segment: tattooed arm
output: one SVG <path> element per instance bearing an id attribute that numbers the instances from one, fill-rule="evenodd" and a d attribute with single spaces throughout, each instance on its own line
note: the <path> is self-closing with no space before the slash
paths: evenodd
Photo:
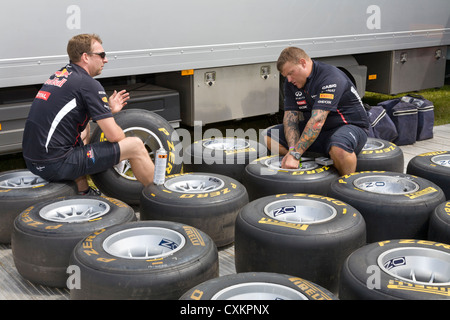
<path id="1" fill-rule="evenodd" d="M 312 111 L 311 117 L 307 123 L 300 137 L 295 146 L 295 151 L 296 151 L 302 154 L 308 149 L 318 136 L 324 124 L 329 113 L 328 111 L 318 109 Z"/>
<path id="2" fill-rule="evenodd" d="M 329 112 L 324 110 L 316 109 L 312 111 L 311 116 L 299 138 L 296 140 L 290 140 L 294 137 L 294 133 L 289 137 L 290 128 L 294 125 L 284 120 L 285 131 L 285 135 L 288 143 L 290 147 L 294 147 L 294 151 L 298 152 L 302 154 L 308 149 L 318 136 L 325 122 Z M 288 153 L 283 159 L 282 164 L 282 168 L 298 168 L 299 163 L 293 156 Z M 297 122 L 297 134 L 298 132 L 298 120 Z M 291 145 L 292 141 L 295 142 Z"/>
<path id="3" fill-rule="evenodd" d="M 298 111 L 285 111 L 283 121 L 284 131 L 285 137 L 289 147 L 294 147 L 299 139 L 301 133 L 299 130 L 299 115 L 301 115 L 302 114 Z"/>

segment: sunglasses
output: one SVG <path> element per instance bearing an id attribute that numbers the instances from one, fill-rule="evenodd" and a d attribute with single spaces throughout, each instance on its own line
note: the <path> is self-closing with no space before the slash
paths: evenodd
<path id="1" fill-rule="evenodd" d="M 101 52 L 97 53 L 95 52 L 91 52 L 87 54 L 94 54 L 100 56 L 103 60 L 106 56 L 106 52 Z"/>

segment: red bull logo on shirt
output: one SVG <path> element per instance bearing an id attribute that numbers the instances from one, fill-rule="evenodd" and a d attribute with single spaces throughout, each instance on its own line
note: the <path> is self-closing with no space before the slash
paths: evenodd
<path id="1" fill-rule="evenodd" d="M 68 78 L 72 72 L 69 72 L 66 67 L 64 69 L 55 72 L 54 75 L 55 77 L 52 78 L 52 77 L 45 82 L 46 85 L 61 87 L 66 83 Z"/>
<path id="2" fill-rule="evenodd" d="M 93 163 L 95 163 L 95 158 L 94 154 L 93 149 L 91 149 L 87 151 L 87 157 L 92 160 Z"/>
<path id="3" fill-rule="evenodd" d="M 65 68 L 60 71 L 56 71 L 55 74 L 56 77 L 61 78 L 61 77 L 68 78 L 68 76 L 73 72 L 69 72 L 68 73 L 67 68 Z"/>

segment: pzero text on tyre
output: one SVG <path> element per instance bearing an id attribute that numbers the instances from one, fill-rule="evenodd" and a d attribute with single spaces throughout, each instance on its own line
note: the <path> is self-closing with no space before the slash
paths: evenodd
<path id="1" fill-rule="evenodd" d="M 406 172 L 409 174 L 418 176 L 424 178 L 433 182 L 441 188 L 446 196 L 446 200 L 450 200 L 450 151 L 437 151 L 421 154 L 412 158 L 408 163 Z"/>
<path id="2" fill-rule="evenodd" d="M 218 276 L 218 253 L 214 242 L 203 232 L 193 227 L 178 223 L 166 221 L 138 221 L 99 230 L 82 240 L 73 251 L 70 264 L 80 267 L 80 282 L 78 287 L 70 288 L 70 299 L 84 299 L 88 300 L 103 299 L 113 300 L 118 299 L 179 299 L 182 294 L 197 284 Z"/>
<path id="3" fill-rule="evenodd" d="M 326 166 L 317 164 L 314 159 L 302 160 L 302 167 L 298 169 L 281 169 L 281 163 L 282 157 L 275 155 L 264 157 L 255 160 L 245 167 L 243 182 L 249 194 L 249 201 L 265 196 L 283 193 L 292 193 L 299 192 L 324 195 L 327 195 L 330 184 L 339 177 L 337 170 L 332 166 Z"/>
<path id="4" fill-rule="evenodd" d="M 59 197 L 77 195 L 77 188 L 75 182 L 70 181 L 64 182 L 49 182 L 33 174 L 29 171 L 24 169 L 5 171 L 0 173 L 0 204 L 1 208 L 0 217 L 0 243 L 10 243 L 11 239 L 11 235 L 15 218 L 24 210 L 36 203 Z"/>
<path id="5" fill-rule="evenodd" d="M 342 300 L 435 300 L 440 299 L 449 300 L 450 282 L 450 245 L 426 240 L 404 239 L 400 240 L 389 240 L 373 243 L 360 248 L 351 254 L 346 260 L 342 268 L 340 280 L 339 297 Z"/>
<path id="6" fill-rule="evenodd" d="M 336 296 L 326 289 L 316 284 L 298 277 L 283 274 L 259 272 L 249 272 L 247 273 L 231 274 L 209 280 L 195 286 L 183 295 L 179 300 L 337 300 Z"/>
<path id="7" fill-rule="evenodd" d="M 166 175 L 180 173 L 182 165 L 182 147 L 177 133 L 167 121 L 157 114 L 146 110 L 138 109 L 128 109 L 115 114 L 114 118 L 117 123 L 123 130 L 126 136 L 139 137 L 144 143 L 153 162 L 157 150 L 162 147 L 168 152 L 166 171 Z M 103 172 L 92 175 L 92 179 L 96 186 L 105 194 L 109 196 L 123 201 L 131 205 L 135 205 L 139 204 L 140 195 L 144 186 L 135 178 L 128 160 L 124 160 L 117 165 Z M 91 142 L 99 142 L 106 141 L 104 134 L 98 126 L 93 132 Z"/>
<path id="8" fill-rule="evenodd" d="M 372 242 L 392 239 L 409 238 L 426 239 L 431 212 L 436 206 L 444 201 L 445 197 L 441 189 L 435 184 L 425 179 L 402 173 L 377 171 L 370 171 L 366 172 L 358 172 L 341 177 L 331 184 L 329 195 L 339 199 L 355 207 L 363 216 L 366 223 L 367 233 L 367 241 Z"/>
<path id="9" fill-rule="evenodd" d="M 303 194 L 284 194 L 260 198 L 251 202 L 242 209 L 236 220 L 235 251 L 235 264 L 237 272 L 272 272 L 293 275 L 306 279 L 324 287 L 333 292 L 337 291 L 339 271 L 344 259 L 353 251 L 366 243 L 366 234 L 364 220 L 359 212 L 349 205 L 339 200 L 321 195 Z"/>
<path id="10" fill-rule="evenodd" d="M 364 147 L 357 157 L 357 164 L 356 171 L 381 171 L 404 172 L 404 157 L 403 152 L 400 147 L 397 146 L 391 142 L 385 140 L 369 137 Z"/>
<path id="11" fill-rule="evenodd" d="M 187 160 L 184 163 L 184 172 L 197 172 L 216 173 L 228 176 L 238 181 L 242 181 L 242 175 L 247 164 L 256 159 L 267 154 L 267 149 L 264 145 L 253 140 L 235 137 L 226 137 L 224 138 L 213 138 L 196 141 L 185 149 L 185 156 Z"/>
<path id="12" fill-rule="evenodd" d="M 248 203 L 248 197 L 245 187 L 235 179 L 219 174 L 195 172 L 168 176 L 163 185 L 156 185 L 152 184 L 143 189 L 141 200 L 140 213 L 140 220 L 164 220 L 185 223 L 201 230 L 210 236 L 219 248 L 234 242 L 234 229 L 236 216 L 241 208 Z"/>
<path id="13" fill-rule="evenodd" d="M 86 196 L 72 196 L 41 202 L 26 209 L 16 218 L 12 235 L 12 252 L 16 268 L 21 276 L 34 283 L 54 287 L 65 287 L 68 276 L 67 269 L 69 265 L 70 256 L 77 243 L 93 232 L 103 228 L 137 220 L 133 209 L 123 202 L 113 198 Z"/>
<path id="14" fill-rule="evenodd" d="M 428 233 L 428 239 L 431 240 L 448 244 L 450 244 L 450 201 L 446 201 L 435 208 L 431 215 Z"/>

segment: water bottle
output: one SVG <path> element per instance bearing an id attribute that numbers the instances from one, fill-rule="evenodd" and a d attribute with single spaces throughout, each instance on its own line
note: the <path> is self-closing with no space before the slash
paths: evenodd
<path id="1" fill-rule="evenodd" d="M 156 185 L 160 185 L 164 184 L 165 180 L 165 175 L 167 159 L 167 153 L 164 148 L 161 147 L 161 148 L 157 150 L 155 160 L 155 166 L 153 182 Z"/>

